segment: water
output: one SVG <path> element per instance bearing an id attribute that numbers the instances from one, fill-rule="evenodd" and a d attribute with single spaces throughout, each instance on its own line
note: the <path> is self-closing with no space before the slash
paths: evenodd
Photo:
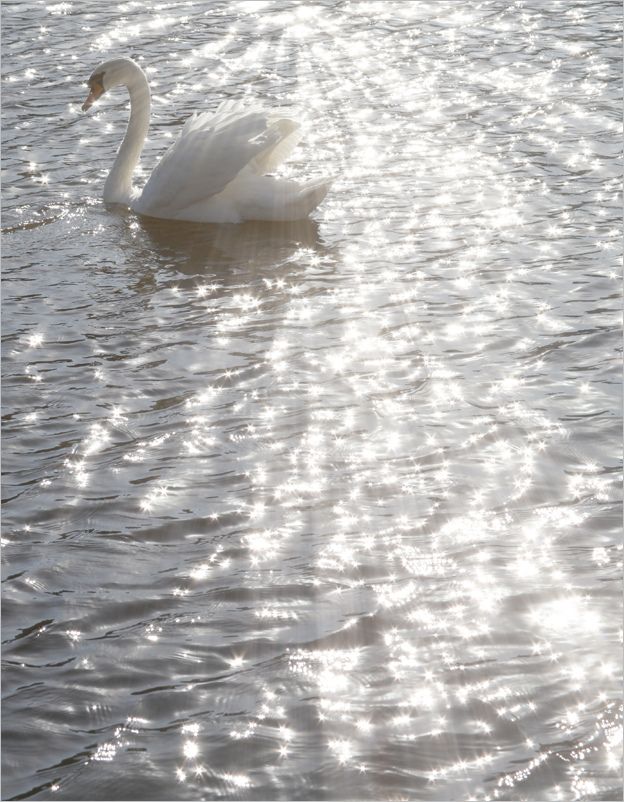
<path id="1" fill-rule="evenodd" d="M 4 666 L 3 717 L 4 799 L 602 800 L 620 798 L 620 431 L 620 6 L 614 2 L 273 2 L 168 2 L 149 14 L 140 3 L 3 3 L 4 237 Z M 298 111 L 308 130 L 287 168 L 300 177 L 337 173 L 334 189 L 311 221 L 288 225 L 198 226 L 147 221 L 100 203 L 102 186 L 128 116 L 124 93 L 110 94 L 87 115 L 79 113 L 92 67 L 111 54 L 133 54 L 147 68 L 156 101 L 141 181 L 189 114 L 236 96 Z"/>

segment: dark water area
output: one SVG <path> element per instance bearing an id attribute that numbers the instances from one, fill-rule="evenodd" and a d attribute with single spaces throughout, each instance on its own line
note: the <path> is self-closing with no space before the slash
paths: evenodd
<path id="1" fill-rule="evenodd" d="M 609 800 L 621 798 L 621 6 L 614 2 L 218 2 L 165 2 L 149 12 L 142 3 L 7 2 L 2 4 L 3 252 L 3 706 L 3 798 L 51 800 Z M 293 176 L 337 175 L 333 188 L 311 220 L 285 224 L 199 225 L 151 220 L 101 203 L 102 186 L 126 124 L 128 98 L 118 89 L 83 116 L 85 81 L 98 61 L 130 54 L 145 67 L 153 92 L 152 128 L 136 180 L 139 186 L 192 111 L 212 111 L 228 96 L 287 110 L 304 122 L 305 136 L 285 168 Z"/>

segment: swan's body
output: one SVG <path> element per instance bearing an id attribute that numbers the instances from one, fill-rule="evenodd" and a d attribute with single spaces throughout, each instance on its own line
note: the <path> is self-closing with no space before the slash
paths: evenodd
<path id="1" fill-rule="evenodd" d="M 199 222 L 241 222 L 247 220 L 296 220 L 306 217 L 325 197 L 331 182 L 325 178 L 301 184 L 291 180 L 266 175 L 288 156 L 299 140 L 299 125 L 293 120 L 256 109 L 247 109 L 237 101 L 224 101 L 214 114 L 195 114 L 185 123 L 178 138 L 166 152 L 141 191 L 132 188 L 132 174 L 139 159 L 149 125 L 150 113 L 150 90 L 144 71 L 132 60 L 124 58 L 105 62 L 97 67 L 89 80 L 90 93 L 83 107 L 84 111 L 106 90 L 118 85 L 125 85 L 129 91 L 131 112 L 127 130 L 104 188 L 104 202 L 125 204 L 140 214 L 161 218 Z"/>

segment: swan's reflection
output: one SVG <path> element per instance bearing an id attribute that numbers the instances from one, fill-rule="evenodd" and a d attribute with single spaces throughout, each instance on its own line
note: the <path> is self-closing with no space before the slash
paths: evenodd
<path id="1" fill-rule="evenodd" d="M 319 224 L 311 220 L 276 222 L 249 222 L 238 224 L 208 224 L 166 220 L 142 216 L 120 206 L 107 204 L 88 211 L 97 222 L 102 264 L 107 261 L 103 254 L 120 249 L 125 257 L 115 268 L 127 272 L 127 286 L 147 297 L 155 292 L 160 282 L 157 276 L 169 275 L 182 285 L 187 283 L 180 275 L 188 276 L 192 286 L 194 280 L 213 280 L 225 291 L 234 286 L 253 285 L 256 291 L 261 291 L 288 266 L 288 274 L 304 272 L 310 264 L 324 264 L 325 271 L 337 261 L 336 246 L 327 243 L 321 234 Z"/>
<path id="2" fill-rule="evenodd" d="M 186 274 L 196 274 L 205 272 L 206 268 L 217 269 L 225 267 L 232 268 L 238 275 L 242 272 L 248 276 L 262 275 L 265 270 L 288 261 L 298 251 L 303 248 L 317 252 L 326 250 L 320 236 L 318 223 L 311 220 L 276 222 L 248 222 L 240 224 L 201 224 L 170 221 L 140 216 L 136 218 L 150 245 L 162 255 L 175 260 L 176 267 Z"/>

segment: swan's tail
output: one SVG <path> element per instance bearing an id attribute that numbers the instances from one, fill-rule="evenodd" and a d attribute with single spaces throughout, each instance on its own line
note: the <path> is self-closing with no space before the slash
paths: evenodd
<path id="1" fill-rule="evenodd" d="M 333 179 L 324 178 L 312 180 L 302 184 L 289 179 L 255 175 L 250 172 L 241 175 L 231 183 L 226 191 L 237 209 L 241 220 L 290 221 L 305 219 L 320 204 L 327 194 Z"/>
<path id="2" fill-rule="evenodd" d="M 327 195 L 332 183 L 333 177 L 329 178 L 314 179 L 300 186 L 297 196 L 292 200 L 293 206 L 297 208 L 300 212 L 300 217 L 305 217 L 319 205 Z"/>

